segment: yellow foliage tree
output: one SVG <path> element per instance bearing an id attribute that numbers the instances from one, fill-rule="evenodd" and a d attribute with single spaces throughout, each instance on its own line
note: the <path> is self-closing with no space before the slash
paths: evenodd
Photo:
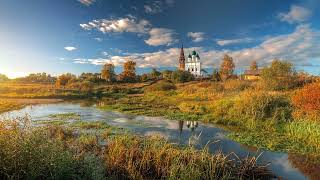
<path id="1" fill-rule="evenodd" d="M 128 61 L 124 63 L 123 67 L 123 71 L 120 75 L 120 79 L 125 82 L 134 82 L 136 79 L 136 62 L 132 61 L 133 60 L 128 60 Z"/>
<path id="2" fill-rule="evenodd" d="M 225 80 L 231 77 L 233 74 L 235 67 L 235 65 L 233 61 L 233 58 L 226 54 L 225 54 L 223 58 L 222 62 L 220 66 L 220 76 L 222 80 Z"/>
<path id="3" fill-rule="evenodd" d="M 101 73 L 101 77 L 107 81 L 110 82 L 114 81 L 115 79 L 114 65 L 110 63 L 108 63 L 104 65 Z"/>

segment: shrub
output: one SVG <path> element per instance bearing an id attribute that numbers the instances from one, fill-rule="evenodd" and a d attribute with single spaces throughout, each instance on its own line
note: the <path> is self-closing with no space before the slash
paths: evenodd
<path id="1" fill-rule="evenodd" d="M 173 72 L 171 76 L 171 80 L 176 83 L 181 83 L 188 82 L 194 80 L 194 76 L 189 72 L 187 71 L 183 71 L 177 70 Z"/>
<path id="2" fill-rule="evenodd" d="M 237 113 L 238 111 L 240 117 L 256 120 L 264 120 L 269 119 L 281 122 L 291 121 L 291 106 L 289 100 L 284 97 L 280 95 L 270 94 L 264 91 L 257 91 L 253 90 L 251 91 L 244 91 L 235 102 L 235 108 Z"/>
<path id="3" fill-rule="evenodd" d="M 275 90 L 283 90 L 288 89 L 294 87 L 294 83 L 296 78 L 296 73 L 295 71 L 292 63 L 278 60 L 273 60 L 273 61 L 270 67 L 267 67 L 262 70 L 261 76 L 263 84 L 266 89 Z"/>
<path id="4" fill-rule="evenodd" d="M 255 125 L 256 121 L 260 121 L 271 120 L 274 122 L 279 123 L 289 121 L 291 120 L 291 106 L 289 102 L 285 97 L 278 95 L 273 95 L 263 91 L 250 91 L 248 90 L 243 92 L 238 96 L 226 98 L 216 101 L 213 105 L 213 116 L 215 120 L 219 123 L 227 124 L 248 125 Z M 248 122 L 250 124 L 244 124 Z"/>
<path id="5" fill-rule="evenodd" d="M 153 84 L 145 89 L 149 92 L 156 91 L 164 91 L 175 90 L 176 88 L 176 87 L 172 82 L 164 80 L 162 80 L 158 82 L 154 84 Z"/>
<path id="6" fill-rule="evenodd" d="M 320 83 L 318 82 L 307 85 L 301 89 L 296 91 L 296 92 L 292 97 L 292 102 L 294 106 L 296 109 L 294 113 L 295 118 L 297 119 L 302 118 L 306 118 L 310 120 L 318 120 L 320 117 Z"/>

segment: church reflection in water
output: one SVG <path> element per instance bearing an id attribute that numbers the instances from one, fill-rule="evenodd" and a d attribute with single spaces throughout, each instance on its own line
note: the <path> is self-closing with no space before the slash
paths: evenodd
<path id="1" fill-rule="evenodd" d="M 192 131 L 190 132 L 194 132 L 195 130 L 198 126 L 198 122 L 196 121 L 181 121 L 177 122 L 179 123 L 179 130 L 180 134 L 182 134 L 184 125 L 184 122 L 186 122 L 186 127 Z"/>

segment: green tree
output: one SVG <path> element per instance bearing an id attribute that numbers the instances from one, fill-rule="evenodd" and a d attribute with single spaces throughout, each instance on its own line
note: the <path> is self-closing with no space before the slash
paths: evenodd
<path id="1" fill-rule="evenodd" d="M 171 80 L 176 83 L 181 83 L 188 82 L 194 80 L 194 77 L 190 72 L 186 71 L 177 70 L 173 72 L 172 75 Z"/>
<path id="2" fill-rule="evenodd" d="M 4 82 L 9 80 L 9 79 L 6 75 L 2 74 L 0 74 L 0 82 Z"/>
<path id="3" fill-rule="evenodd" d="M 106 80 L 107 82 L 111 82 L 115 81 L 115 76 L 114 65 L 110 63 L 108 63 L 104 65 L 101 73 L 102 78 Z"/>
<path id="4" fill-rule="evenodd" d="M 153 68 L 150 74 L 152 79 L 158 79 L 161 74 L 161 73 L 154 68 Z"/>
<path id="5" fill-rule="evenodd" d="M 136 80 L 136 62 L 132 61 L 133 60 L 128 60 L 128 61 L 124 63 L 123 68 L 124 69 L 122 73 L 121 72 L 120 77 L 121 81 L 126 82 L 135 82 Z"/>
<path id="6" fill-rule="evenodd" d="M 215 81 L 220 81 L 220 76 L 219 71 L 215 68 L 213 69 L 212 80 Z"/>
<path id="7" fill-rule="evenodd" d="M 270 67 L 267 67 L 262 70 L 261 77 L 266 88 L 273 90 L 277 90 L 288 89 L 294 86 L 296 77 L 296 72 L 292 63 L 285 61 L 281 61 L 277 59 L 276 59 L 274 60 L 273 60 Z"/>
<path id="8" fill-rule="evenodd" d="M 220 66 L 220 75 L 221 79 L 225 81 L 226 80 L 231 77 L 232 77 L 235 67 L 235 65 L 233 61 L 233 58 L 226 54 L 225 54 L 222 60 L 222 62 Z"/>

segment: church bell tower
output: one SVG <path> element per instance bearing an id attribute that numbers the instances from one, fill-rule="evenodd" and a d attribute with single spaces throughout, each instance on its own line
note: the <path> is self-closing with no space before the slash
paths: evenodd
<path id="1" fill-rule="evenodd" d="M 185 59 L 183 45 L 182 45 L 180 53 L 179 62 L 179 70 L 184 71 L 185 69 Z"/>

